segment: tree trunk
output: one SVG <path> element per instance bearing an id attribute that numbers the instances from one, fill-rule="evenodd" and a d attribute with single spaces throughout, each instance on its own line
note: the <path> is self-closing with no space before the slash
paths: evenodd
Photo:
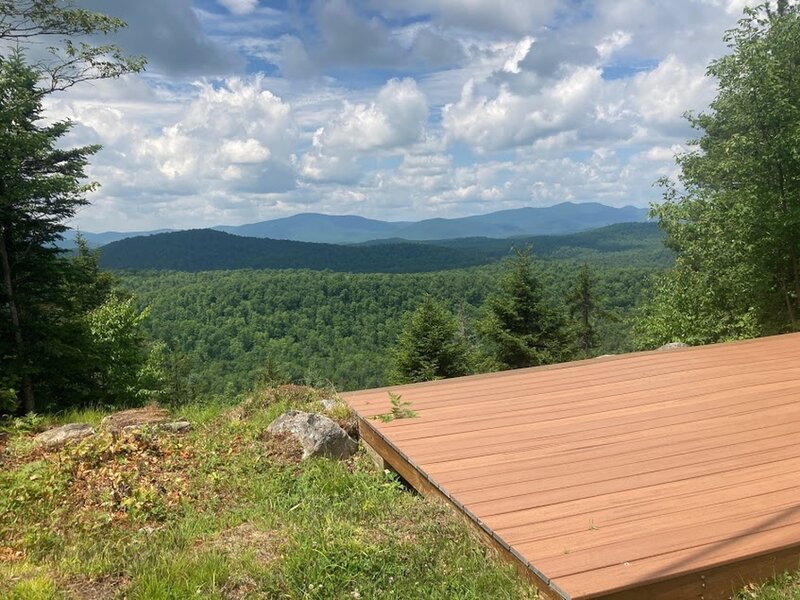
<path id="1" fill-rule="evenodd" d="M 6 239 L 7 228 L 3 227 L 0 231 L 0 269 L 2 269 L 3 283 L 6 296 L 8 300 L 11 327 L 17 349 L 18 356 L 25 360 L 25 343 L 16 302 Z M 22 384 L 23 406 L 25 413 L 33 412 L 35 408 L 35 402 L 33 384 L 29 373 L 24 371 L 22 375 Z"/>

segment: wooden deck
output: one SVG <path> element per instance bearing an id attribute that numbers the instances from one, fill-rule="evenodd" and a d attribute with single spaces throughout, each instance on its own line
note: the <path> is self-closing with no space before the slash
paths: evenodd
<path id="1" fill-rule="evenodd" d="M 419 491 L 445 497 L 475 525 L 483 536 L 537 585 L 545 598 L 692 599 L 728 598 L 739 587 L 800 566 L 800 333 L 728 344 L 614 356 L 559 365 L 342 394 L 359 415 L 362 438 Z M 388 391 L 399 393 L 419 416 L 384 423 L 372 417 L 390 411 Z"/>

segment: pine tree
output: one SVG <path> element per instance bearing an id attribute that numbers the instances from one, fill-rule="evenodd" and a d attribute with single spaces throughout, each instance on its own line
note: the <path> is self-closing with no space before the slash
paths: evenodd
<path id="1" fill-rule="evenodd" d="M 389 375 L 391 382 L 397 384 L 425 381 L 465 375 L 469 372 L 469 351 L 465 338 L 460 334 L 458 320 L 438 302 L 430 296 L 426 296 L 418 308 L 412 313 L 406 315 L 403 329 L 398 339 L 392 358 L 392 365 Z"/>
<path id="2" fill-rule="evenodd" d="M 588 265 L 584 263 L 567 298 L 571 316 L 575 321 L 575 340 L 579 357 L 589 357 L 597 344 L 597 334 L 594 322 L 598 308 L 597 306 L 596 281 L 591 272 Z"/>
<path id="3" fill-rule="evenodd" d="M 494 359 L 501 368 L 518 368 L 558 362 L 566 356 L 567 338 L 563 315 L 544 300 L 542 283 L 534 272 L 532 253 L 528 250 L 518 251 L 500 282 L 498 291 L 487 300 L 487 315 L 481 327 L 484 336 L 488 342 Z"/>
<path id="4" fill-rule="evenodd" d="M 49 337 L 47 328 L 58 326 L 61 315 L 58 309 L 64 303 L 57 297 L 64 261 L 56 245 L 65 229 L 64 222 L 75 215 L 76 210 L 87 203 L 85 194 L 95 186 L 82 183 L 89 157 L 99 149 L 96 145 L 64 150 L 58 142 L 70 129 L 71 123 L 64 121 L 42 125 L 42 97 L 38 88 L 39 72 L 26 64 L 20 51 L 0 61 L 0 271 L 2 275 L 2 300 L 7 310 L 7 329 L 13 350 L 4 349 L 3 354 L 10 355 L 19 380 L 24 409 L 27 413 L 35 409 L 34 382 L 42 367 L 35 359 L 37 345 Z"/>

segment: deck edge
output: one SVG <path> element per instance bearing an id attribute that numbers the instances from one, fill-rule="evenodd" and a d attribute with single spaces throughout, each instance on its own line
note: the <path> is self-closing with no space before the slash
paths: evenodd
<path id="1" fill-rule="evenodd" d="M 521 575 L 538 589 L 544 600 L 573 600 L 569 595 L 552 582 L 539 570 L 509 545 L 470 511 L 430 477 L 406 455 L 357 412 L 357 419 L 360 436 L 371 448 L 380 453 L 384 460 L 418 492 L 428 497 L 436 497 L 450 505 L 474 530 L 484 544 L 494 549 L 507 562 L 513 564 Z"/>

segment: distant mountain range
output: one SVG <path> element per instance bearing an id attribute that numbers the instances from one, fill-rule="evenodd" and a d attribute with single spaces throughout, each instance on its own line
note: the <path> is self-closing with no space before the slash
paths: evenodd
<path id="1" fill-rule="evenodd" d="M 499 211 L 487 214 L 452 219 L 438 218 L 414 222 L 377 220 L 356 216 L 344 216 L 307 213 L 256 223 L 234 226 L 219 226 L 211 229 L 244 237 L 336 244 L 352 244 L 391 238 L 416 241 L 452 239 L 473 237 L 506 238 L 523 236 L 567 234 L 624 222 L 642 222 L 647 220 L 647 209 L 630 206 L 618 208 L 596 203 L 565 203 L 538 208 L 530 207 Z M 130 232 L 81 233 L 91 246 L 99 246 L 123 239 L 172 231 L 163 229 L 158 231 Z M 64 245 L 73 246 L 74 232 L 69 232 Z"/>
<path id="2" fill-rule="evenodd" d="M 101 267 L 112 269 L 147 269 L 189 271 L 202 271 L 240 269 L 304 269 L 362 273 L 405 273 L 443 270 L 488 264 L 510 255 L 515 247 L 532 246 L 538 258 L 590 261 L 597 265 L 612 264 L 631 266 L 667 266 L 672 263 L 673 255 L 662 243 L 663 234 L 655 223 L 621 223 L 594 230 L 558 236 L 538 236 L 509 239 L 473 238 L 432 241 L 378 241 L 355 245 L 340 245 L 244 237 L 208 229 L 163 233 L 115 241 L 103 247 L 100 256 Z"/>

